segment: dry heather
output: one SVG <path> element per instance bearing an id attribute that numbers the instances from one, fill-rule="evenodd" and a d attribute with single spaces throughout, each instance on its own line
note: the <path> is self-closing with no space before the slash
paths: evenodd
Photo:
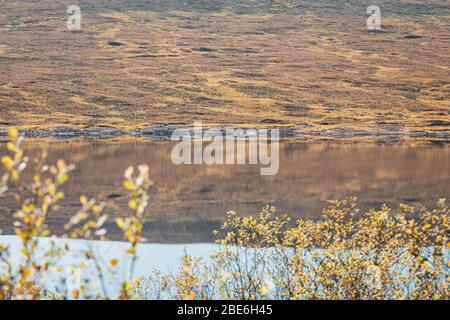
<path id="1" fill-rule="evenodd" d="M 45 0 L 41 1 L 3 1 L 0 17 L 0 121 L 3 126 L 37 129 L 52 128 L 63 125 L 79 128 L 105 126 L 129 130 L 155 124 L 190 124 L 199 118 L 209 125 L 223 124 L 294 127 L 302 129 L 304 133 L 321 132 L 343 126 L 361 130 L 401 132 L 405 130 L 422 133 L 436 131 L 448 138 L 449 112 L 449 48 L 447 23 L 449 18 L 449 7 L 443 1 L 377 1 L 382 9 L 382 32 L 369 32 L 366 27 L 368 1 L 321 0 L 317 1 L 197 1 L 109 1 L 93 0 L 82 7 L 82 32 L 67 33 L 65 22 L 66 1 Z"/>

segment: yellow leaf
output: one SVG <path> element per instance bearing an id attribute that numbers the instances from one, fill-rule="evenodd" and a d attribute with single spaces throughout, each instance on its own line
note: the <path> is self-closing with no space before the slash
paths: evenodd
<path id="1" fill-rule="evenodd" d="M 94 206 L 93 206 L 92 210 L 93 214 L 98 215 L 101 211 L 102 210 L 101 206 L 97 205 L 96 205 Z"/>
<path id="2" fill-rule="evenodd" d="M 65 160 L 59 159 L 57 162 L 57 168 L 61 171 L 62 171 L 66 169 L 66 165 L 64 161 Z"/>
<path id="3" fill-rule="evenodd" d="M 50 231 L 48 230 L 44 230 L 41 234 L 42 237 L 46 237 L 50 236 Z"/>
<path id="4" fill-rule="evenodd" d="M 67 181 L 69 177 L 65 174 L 61 174 L 63 175 L 59 175 L 57 179 L 57 181 L 59 184 L 63 184 Z"/>
<path id="5" fill-rule="evenodd" d="M 24 151 L 22 150 L 17 150 L 14 157 L 14 161 L 19 162 L 22 158 L 24 154 Z"/>
<path id="6" fill-rule="evenodd" d="M 28 203 L 30 204 L 25 205 L 22 209 L 25 214 L 26 212 L 26 214 L 31 212 L 35 210 L 35 205 L 32 203 Z"/>
<path id="7" fill-rule="evenodd" d="M 135 210 L 136 210 L 137 206 L 137 201 L 135 199 L 131 199 L 128 204 L 130 209 Z"/>
<path id="8" fill-rule="evenodd" d="M 131 182 L 127 180 L 126 181 L 125 179 L 124 184 L 125 189 L 131 191 L 135 189 L 135 185 Z"/>
<path id="9" fill-rule="evenodd" d="M 9 142 L 7 144 L 7 149 L 13 152 L 17 149 L 16 148 L 14 144 L 15 143 Z"/>
<path id="10" fill-rule="evenodd" d="M 19 251 L 21 252 L 23 256 L 27 258 L 28 256 L 28 252 L 23 248 Z"/>
<path id="11" fill-rule="evenodd" d="M 3 156 L 1 159 L 2 164 L 4 165 L 6 169 L 11 170 L 13 167 L 13 160 L 8 156 Z"/>
<path id="12" fill-rule="evenodd" d="M 18 136 L 18 131 L 14 128 L 10 128 L 9 131 L 9 140 L 12 141 L 16 141 Z"/>
<path id="13" fill-rule="evenodd" d="M 19 174 L 17 170 L 13 169 L 11 172 L 11 176 L 13 180 L 14 181 L 18 181 L 19 179 Z"/>
<path id="14" fill-rule="evenodd" d="M 52 184 L 51 183 L 48 187 L 48 193 L 51 195 L 55 195 L 56 191 L 56 187 Z"/>
<path id="15" fill-rule="evenodd" d="M 113 267 L 114 267 L 118 264 L 118 260 L 116 259 L 113 259 L 109 260 L 110 265 Z"/>
<path id="16" fill-rule="evenodd" d="M 66 195 L 62 192 L 58 192 L 55 196 L 55 199 L 53 200 L 58 201 L 64 198 L 65 196 Z"/>
<path id="17" fill-rule="evenodd" d="M 133 281 L 133 285 L 136 287 L 140 285 L 141 280 L 142 279 L 138 278 Z"/>
<path id="18" fill-rule="evenodd" d="M 21 271 L 21 273 L 24 277 L 28 277 L 31 273 L 31 271 L 25 266 L 21 266 L 20 273 Z"/>
<path id="19" fill-rule="evenodd" d="M 130 291 L 132 287 L 130 282 L 128 281 L 127 280 L 124 284 L 124 290 L 126 291 Z"/>
<path id="20" fill-rule="evenodd" d="M 121 218 L 117 218 L 115 221 L 117 225 L 120 229 L 124 229 L 125 225 L 125 223 L 123 219 Z"/>
<path id="21" fill-rule="evenodd" d="M 27 237 L 26 233 L 21 230 L 22 229 L 16 228 L 15 227 L 15 232 L 18 237 L 20 237 L 22 241 L 25 241 Z"/>
<path id="22" fill-rule="evenodd" d="M 130 179 L 132 175 L 134 170 L 135 169 L 131 166 L 127 168 L 125 172 L 125 178 Z"/>
<path id="23" fill-rule="evenodd" d="M 193 292 L 191 292 L 185 296 L 184 299 L 187 300 L 194 300 L 195 298 L 195 293 Z"/>
<path id="24" fill-rule="evenodd" d="M 83 206 L 84 205 L 86 204 L 88 200 L 87 200 L 86 196 L 82 195 L 81 197 L 80 195 L 80 202 Z"/>
<path id="25" fill-rule="evenodd" d="M 268 296 L 270 293 L 269 289 L 265 286 L 262 286 L 260 289 L 261 293 L 266 296 Z"/>

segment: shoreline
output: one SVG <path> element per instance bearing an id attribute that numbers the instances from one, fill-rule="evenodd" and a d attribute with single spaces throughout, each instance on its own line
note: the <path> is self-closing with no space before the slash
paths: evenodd
<path id="1" fill-rule="evenodd" d="M 383 143 L 394 144 L 412 142 L 450 143 L 450 130 L 413 130 L 397 125 L 382 125 L 363 128 L 363 129 L 346 126 L 339 126 L 332 128 L 317 129 L 309 125 L 299 125 L 301 126 L 281 127 L 266 127 L 260 129 L 278 129 L 280 139 L 295 142 L 334 141 L 350 141 Z M 192 132 L 192 126 L 182 125 L 165 125 L 153 125 L 140 129 L 125 130 L 112 127 L 88 127 L 83 129 L 65 126 L 56 127 L 52 129 L 19 129 L 19 132 L 26 137 L 39 138 L 52 137 L 64 139 L 69 139 L 83 137 L 101 138 L 132 137 L 145 137 L 153 140 L 170 141 L 171 137 L 173 131 L 180 128 L 187 129 Z M 8 133 L 7 129 L 0 129 L 0 137 L 5 137 Z M 249 129 L 249 127 L 237 126 L 230 126 L 227 128 L 240 129 Z M 225 133 L 226 126 L 214 126 Z M 210 128 L 204 126 L 203 132 Z"/>

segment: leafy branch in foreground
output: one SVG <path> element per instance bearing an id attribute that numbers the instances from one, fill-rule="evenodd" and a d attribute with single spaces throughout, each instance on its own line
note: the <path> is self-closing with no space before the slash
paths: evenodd
<path id="1" fill-rule="evenodd" d="M 217 231 L 219 248 L 206 262 L 184 256 L 179 272 L 174 275 L 157 273 L 141 281 L 138 292 L 146 298 L 155 298 L 152 293 L 144 290 L 147 286 L 165 288 L 159 297 L 175 299 L 195 298 L 202 299 L 399 299 L 450 299 L 450 249 L 449 236 L 450 210 L 444 199 L 440 200 L 434 210 L 403 205 L 394 213 L 387 206 L 361 214 L 356 206 L 356 198 L 349 198 L 343 201 L 331 201 L 329 207 L 323 210 L 322 219 L 315 221 L 300 219 L 292 227 L 286 215 L 277 215 L 274 207 L 265 207 L 257 217 L 241 217 L 230 211 L 221 229 Z"/>
<path id="2" fill-rule="evenodd" d="M 10 129 L 7 148 L 12 154 L 1 157 L 1 161 L 6 171 L 0 181 L 0 195 L 11 195 L 18 203 L 14 216 L 15 234 L 20 238 L 22 261 L 16 266 L 11 262 L 9 248 L 0 244 L 0 299 L 38 299 L 51 298 L 55 299 L 84 298 L 109 299 L 108 286 L 110 279 L 123 282 L 121 291 L 117 298 L 132 299 L 132 283 L 135 263 L 138 257 L 136 250 L 137 244 L 144 240 L 142 236 L 142 228 L 144 213 L 148 203 L 148 188 L 153 184 L 150 179 L 148 166 L 142 165 L 138 167 L 139 174 L 133 178 L 133 167 L 128 168 L 125 173 L 124 187 L 130 194 L 129 206 L 131 211 L 126 217 L 116 219 L 117 226 L 123 231 L 124 237 L 131 245 L 127 252 L 131 260 L 128 279 L 117 280 L 119 272 L 119 260 L 115 258 L 104 261 L 101 253 L 97 252 L 90 241 L 86 244 L 86 249 L 82 251 L 80 261 L 68 266 L 58 267 L 57 263 L 66 255 L 72 251 L 66 243 L 60 248 L 53 240 L 50 246 L 41 245 L 42 240 L 52 235 L 46 224 L 48 214 L 58 209 L 60 201 L 66 196 L 60 189 L 68 181 L 70 172 L 74 169 L 74 165 L 67 165 L 62 159 L 53 165 L 46 164 L 46 152 L 40 158 L 33 160 L 32 181 L 21 180 L 21 173 L 28 167 L 29 161 L 21 147 L 23 139 L 15 129 Z M 93 198 L 88 200 L 87 196 L 80 196 L 81 209 L 63 226 L 67 233 L 64 238 L 91 240 L 107 240 L 107 224 L 110 216 L 105 211 L 105 204 Z M 90 272 L 84 272 L 85 278 L 78 280 L 79 285 L 69 291 L 67 270 L 80 270 L 91 266 L 95 271 L 95 279 Z M 61 273 L 60 286 L 56 292 L 51 292 L 45 289 L 45 280 L 54 273 Z"/>

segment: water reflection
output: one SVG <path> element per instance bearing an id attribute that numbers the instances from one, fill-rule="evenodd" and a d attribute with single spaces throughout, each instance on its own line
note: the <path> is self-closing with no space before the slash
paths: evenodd
<path id="1" fill-rule="evenodd" d="M 39 154 L 42 146 L 49 145 L 49 157 L 52 162 L 61 157 L 77 166 L 65 190 L 67 198 L 63 207 L 48 218 L 51 228 L 58 233 L 69 214 L 77 211 L 80 194 L 98 197 L 108 202 L 111 211 L 119 212 L 126 209 L 126 201 L 122 193 L 122 179 L 124 168 L 146 162 L 151 168 L 151 175 L 155 182 L 148 212 L 149 219 L 145 226 L 145 235 L 150 242 L 167 243 L 187 243 L 212 241 L 211 231 L 220 224 L 227 210 L 233 209 L 243 214 L 256 214 L 264 204 L 271 204 L 293 217 L 317 218 L 328 200 L 353 195 L 358 196 L 362 208 L 380 207 L 384 202 L 392 206 L 401 202 L 431 206 L 440 198 L 449 198 L 450 174 L 450 150 L 449 146 L 421 145 L 416 146 L 406 145 L 349 144 L 316 143 L 310 144 L 286 143 L 280 144 L 280 172 L 274 176 L 260 176 L 258 166 L 252 165 L 216 166 L 196 165 L 175 166 L 170 159 L 170 152 L 173 144 L 169 142 L 96 140 L 76 140 L 64 141 L 32 140 L 27 142 L 26 147 L 31 156 Z M 7 214 L 0 217 L 0 228 L 9 233 L 11 221 Z M 13 199 L 1 198 L 0 206 L 10 211 L 15 205 Z"/>

